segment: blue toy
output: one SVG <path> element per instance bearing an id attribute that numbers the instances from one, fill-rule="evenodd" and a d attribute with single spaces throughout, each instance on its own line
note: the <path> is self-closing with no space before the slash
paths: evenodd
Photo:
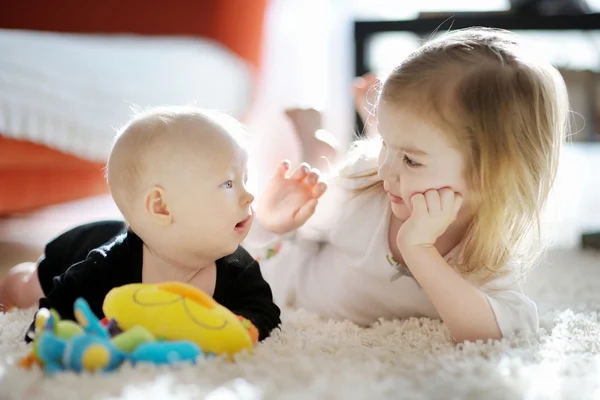
<path id="1" fill-rule="evenodd" d="M 138 326 L 111 337 L 110 331 L 115 324 L 112 320 L 108 327 L 104 327 L 91 310 L 88 304 L 82 297 L 75 301 L 74 309 L 75 318 L 83 330 L 68 339 L 61 338 L 55 332 L 55 327 L 59 320 L 54 312 L 47 319 L 42 331 L 38 335 L 36 339 L 36 355 L 44 371 L 49 374 L 69 370 L 77 372 L 86 371 L 94 371 L 107 372 L 116 369 L 125 361 L 129 361 L 133 364 L 147 362 L 157 365 L 173 364 L 179 362 L 186 361 L 194 363 L 197 358 L 203 354 L 199 347 L 194 342 L 180 341 L 158 341 L 145 328 Z"/>
<path id="2" fill-rule="evenodd" d="M 68 370 L 79 372 L 83 370 L 94 371 L 110 371 L 119 366 L 126 359 L 126 354 L 120 351 L 112 344 L 107 330 L 102 326 L 89 307 L 86 301 L 80 298 L 75 303 L 75 316 L 77 321 L 83 329 L 83 333 L 75 336 L 68 340 L 63 339 L 54 334 L 54 325 L 58 322 L 53 314 L 49 317 L 43 330 L 38 339 L 38 357 L 43 366 L 45 372 L 52 373 Z"/>
<path id="3" fill-rule="evenodd" d="M 149 362 L 158 365 L 166 365 L 186 361 L 195 363 L 196 358 L 202 354 L 198 346 L 192 342 L 164 342 L 150 342 L 139 345 L 132 353 L 130 359 L 134 364 L 138 363 Z"/>

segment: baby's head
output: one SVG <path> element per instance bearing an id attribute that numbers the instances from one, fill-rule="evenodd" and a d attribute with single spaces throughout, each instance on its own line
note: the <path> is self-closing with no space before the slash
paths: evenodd
<path id="1" fill-rule="evenodd" d="M 488 29 L 470 29 L 449 33 L 427 43 L 413 53 L 396 68 L 383 84 L 377 108 L 378 128 L 384 142 L 379 157 L 379 173 L 385 189 L 404 200 L 392 204 L 393 213 L 404 221 L 410 214 L 409 200 L 413 194 L 433 189 L 449 187 L 462 194 L 465 201 L 456 223 L 465 226 L 464 264 L 459 267 L 463 273 L 498 271 L 510 258 L 515 259 L 539 226 L 540 214 L 555 178 L 560 151 L 567 125 L 568 103 L 565 85 L 558 71 L 547 63 L 537 61 L 523 50 L 513 34 Z"/>
<path id="2" fill-rule="evenodd" d="M 254 198 L 246 189 L 247 173 L 247 154 L 242 144 L 245 130 L 236 120 L 222 113 L 195 108 L 194 107 L 159 107 L 138 114 L 120 131 L 114 143 L 107 166 L 107 177 L 112 195 L 118 207 L 134 232 L 139 235 L 148 247 L 166 257 L 172 257 L 174 262 L 178 257 L 214 259 L 233 253 L 248 233 L 252 220 L 251 204 Z"/>

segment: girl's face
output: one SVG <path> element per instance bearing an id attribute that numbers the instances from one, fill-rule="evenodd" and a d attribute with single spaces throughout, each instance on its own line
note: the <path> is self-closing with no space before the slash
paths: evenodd
<path id="1" fill-rule="evenodd" d="M 411 199 L 413 195 L 433 189 L 451 188 L 463 196 L 463 206 L 457 219 L 462 219 L 461 215 L 466 217 L 469 201 L 468 185 L 464 175 L 464 161 L 462 155 L 446 141 L 443 134 L 437 126 L 409 108 L 396 105 L 382 99 L 379 104 L 377 112 L 378 120 L 378 129 L 382 137 L 382 146 L 378 161 L 378 176 L 384 181 L 384 187 L 390 199 L 393 214 L 402 221 L 407 220 L 412 211 Z"/>

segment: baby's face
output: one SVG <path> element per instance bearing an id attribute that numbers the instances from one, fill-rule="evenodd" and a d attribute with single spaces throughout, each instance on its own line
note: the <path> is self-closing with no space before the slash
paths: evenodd
<path id="1" fill-rule="evenodd" d="M 252 212 L 251 205 L 255 197 L 247 191 L 247 155 L 245 150 L 231 138 L 216 138 L 215 140 L 204 144 L 197 154 L 185 162 L 183 168 L 175 177 L 174 191 L 169 197 L 170 210 L 173 216 L 174 227 L 179 237 L 181 248 L 203 254 L 210 254 L 217 258 L 233 253 L 246 237 L 252 224 Z"/>

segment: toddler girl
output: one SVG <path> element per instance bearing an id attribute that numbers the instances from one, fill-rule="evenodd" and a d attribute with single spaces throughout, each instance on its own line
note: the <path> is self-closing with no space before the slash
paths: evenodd
<path id="1" fill-rule="evenodd" d="M 455 340 L 498 339 L 521 330 L 538 331 L 537 305 L 522 293 L 519 281 L 540 255 L 539 218 L 554 180 L 567 122 L 568 103 L 565 85 L 558 71 L 550 65 L 536 60 L 521 48 L 515 35 L 503 31 L 484 29 L 467 29 L 446 34 L 423 45 L 400 64 L 383 83 L 376 110 L 379 137 L 358 143 L 322 198 L 315 197 L 304 180 L 315 175 L 306 164 L 303 175 L 288 175 L 289 164 L 285 161 L 258 202 L 256 222 L 246 243 L 262 261 L 261 270 L 273 289 L 276 303 L 306 308 L 325 317 L 350 320 L 367 326 L 381 319 L 420 317 L 442 318 Z M 306 224 L 302 223 L 319 201 L 319 206 Z M 269 243 L 266 253 L 256 245 Z"/>

